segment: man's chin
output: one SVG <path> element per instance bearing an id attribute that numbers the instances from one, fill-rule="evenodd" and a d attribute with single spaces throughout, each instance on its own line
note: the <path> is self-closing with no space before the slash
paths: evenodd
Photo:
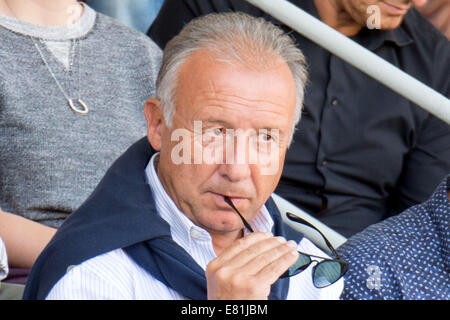
<path id="1" fill-rule="evenodd" d="M 381 24 L 381 29 L 384 30 L 392 30 L 398 28 L 402 23 L 404 16 L 400 16 L 402 17 L 382 17 Z"/>
<path id="2" fill-rule="evenodd" d="M 242 230 L 244 227 L 241 221 L 237 215 L 229 212 L 217 211 L 212 214 L 214 214 L 214 221 L 205 221 L 203 228 L 207 230 L 208 232 L 218 234 L 226 234 L 231 233 Z"/>
<path id="3" fill-rule="evenodd" d="M 244 228 L 243 223 L 238 214 L 227 204 L 224 206 L 215 206 L 213 203 L 213 208 L 206 209 L 201 215 L 201 221 L 197 221 L 202 224 L 204 228 L 213 231 L 222 233 L 233 232 Z M 250 222 L 254 216 L 253 213 L 249 213 L 248 209 L 243 209 L 239 208 L 240 213 L 243 215 L 246 220 Z"/>

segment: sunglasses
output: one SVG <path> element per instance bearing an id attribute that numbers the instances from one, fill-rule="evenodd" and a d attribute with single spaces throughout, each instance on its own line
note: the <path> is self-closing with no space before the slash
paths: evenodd
<path id="1" fill-rule="evenodd" d="M 348 263 L 340 259 L 335 249 L 321 231 L 305 220 L 287 211 L 286 216 L 292 221 L 306 225 L 314 229 L 321 235 L 330 251 L 336 258 L 331 259 L 324 257 L 309 254 L 298 251 L 299 255 L 297 262 L 288 269 L 280 278 L 290 277 L 298 274 L 305 270 L 313 263 L 315 263 L 312 272 L 312 277 L 313 283 L 316 288 L 324 288 L 333 284 L 339 280 L 340 278 L 344 276 L 348 269 Z M 249 224 L 233 204 L 230 198 L 225 197 L 225 200 L 238 215 L 249 232 L 253 233 L 254 231 Z M 316 258 L 323 259 L 319 261 L 311 259 Z"/>

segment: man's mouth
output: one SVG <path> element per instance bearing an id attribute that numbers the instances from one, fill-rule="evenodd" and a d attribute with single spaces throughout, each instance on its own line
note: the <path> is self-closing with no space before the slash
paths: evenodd
<path id="1" fill-rule="evenodd" d="M 393 4 L 389 2 L 385 1 L 381 1 L 380 4 L 384 6 L 385 10 L 389 13 L 393 15 L 403 15 L 407 13 L 410 8 L 410 5 L 403 5 Z"/>
<path id="2" fill-rule="evenodd" d="M 212 192 L 211 190 L 210 194 L 211 193 L 216 201 L 222 206 L 228 208 L 226 209 L 230 208 L 226 201 L 225 200 L 226 197 L 230 199 L 234 204 L 238 205 L 242 202 L 249 199 L 248 197 L 243 196 L 240 194 L 220 193 Z"/>

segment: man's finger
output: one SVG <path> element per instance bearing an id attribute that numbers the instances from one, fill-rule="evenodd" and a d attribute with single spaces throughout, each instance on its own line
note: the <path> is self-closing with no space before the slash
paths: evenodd
<path id="1" fill-rule="evenodd" d="M 227 267 L 233 269 L 239 269 L 243 268 L 245 273 L 252 275 L 255 274 L 267 264 L 271 262 L 283 253 L 284 251 L 289 250 L 289 248 L 285 239 L 281 237 L 269 237 L 257 242 L 238 252 L 230 259 L 226 263 Z"/>
<path id="2" fill-rule="evenodd" d="M 250 234 L 235 241 L 232 245 L 227 248 L 215 259 L 211 262 L 217 265 L 221 265 L 234 257 L 242 251 L 259 242 L 268 238 L 273 237 L 270 233 L 256 232 Z"/>
<path id="3" fill-rule="evenodd" d="M 271 284 L 275 283 L 284 272 L 290 267 L 296 263 L 299 256 L 298 250 L 293 250 L 291 249 L 286 252 L 270 263 L 260 270 L 256 276 L 259 280 L 257 281 L 267 281 Z"/>

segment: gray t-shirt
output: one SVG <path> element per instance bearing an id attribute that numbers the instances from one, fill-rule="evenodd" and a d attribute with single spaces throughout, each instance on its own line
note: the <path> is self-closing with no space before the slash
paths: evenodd
<path id="1" fill-rule="evenodd" d="M 82 17 L 70 27 L 49 27 L 32 25 L 0 14 L 0 207 L 5 211 L 17 214 L 50 226 L 59 227 L 66 217 L 88 197 L 113 161 L 134 142 L 146 134 L 146 126 L 143 111 L 144 101 L 155 94 L 155 84 L 162 51 L 145 35 L 122 25 L 109 17 L 97 13 L 86 5 Z M 87 115 L 77 114 L 71 109 L 36 48 L 36 43 L 54 75 L 67 95 L 75 101 L 80 97 L 90 110 Z"/>

